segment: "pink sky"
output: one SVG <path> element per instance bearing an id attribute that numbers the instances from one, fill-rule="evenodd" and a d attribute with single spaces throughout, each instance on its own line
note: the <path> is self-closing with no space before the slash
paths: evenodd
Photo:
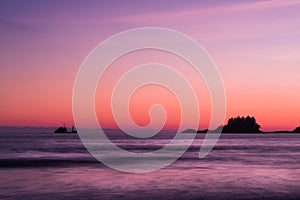
<path id="1" fill-rule="evenodd" d="M 0 125 L 23 126 L 57 126 L 65 122 L 68 126 L 72 125 L 72 88 L 77 71 L 87 54 L 100 42 L 112 35 L 131 28 L 150 26 L 155 26 L 169 28 L 182 32 L 192 37 L 205 47 L 217 65 L 223 78 L 226 90 L 227 100 L 227 118 L 239 115 L 253 115 L 262 126 L 262 130 L 292 129 L 300 125 L 300 83 L 299 79 L 300 69 L 300 1 L 296 0 L 244 1 L 214 1 L 205 2 L 191 1 L 187 3 L 179 1 L 168 1 L 152 3 L 145 1 L 133 1 L 129 4 L 124 3 L 93 1 L 51 1 L 47 2 L 31 1 L 22 2 L 18 1 L 8 1 L 0 3 L 0 89 L 1 96 L 0 103 Z M 151 102 L 171 100 L 173 104 L 168 105 L 169 112 L 178 114 L 178 109 L 172 96 L 163 93 L 163 98 L 148 101 L 137 108 L 132 107 L 132 114 L 137 123 L 143 124 L 147 122 L 146 108 Z M 209 106 L 204 99 L 203 118 L 200 124 L 203 129 L 207 125 L 209 117 Z M 137 93 L 133 98 L 137 105 L 142 101 L 143 93 Z M 107 116 L 98 117 L 106 124 L 113 124 L 107 112 Z M 177 121 L 176 117 L 171 117 L 167 123 L 171 126 L 176 126 Z M 100 98 L 97 102 L 99 107 L 106 105 L 100 102 L 105 100 Z M 116 72 L 112 71 L 112 77 L 116 75 L 119 67 L 115 67 Z M 150 93 L 161 89 L 148 88 Z M 132 56 L 130 63 L 136 62 Z M 194 87 L 199 87 L 194 82 Z"/>

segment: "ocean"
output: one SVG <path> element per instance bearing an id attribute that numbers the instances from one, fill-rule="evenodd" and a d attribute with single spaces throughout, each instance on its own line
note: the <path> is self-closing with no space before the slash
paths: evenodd
<path id="1" fill-rule="evenodd" d="M 300 199 L 300 134 L 222 134 L 216 146 L 204 159 L 199 159 L 198 154 L 204 135 L 197 135 L 195 142 L 182 157 L 170 165 L 160 170 L 148 173 L 139 174 L 120 172 L 104 165 L 91 156 L 85 148 L 76 134 L 28 133 L 0 133 L 0 199 L 50 199 L 125 199 L 206 199 Z M 156 150 L 166 143 L 174 134 L 166 132 L 164 136 L 148 139 L 137 140 L 123 137 L 114 130 L 110 139 L 124 149 L 140 152 Z"/>

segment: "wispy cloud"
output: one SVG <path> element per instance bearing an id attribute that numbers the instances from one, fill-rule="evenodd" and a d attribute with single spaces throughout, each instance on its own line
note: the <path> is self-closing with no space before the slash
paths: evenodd
<path id="1" fill-rule="evenodd" d="M 251 2 L 243 3 L 228 5 L 210 7 L 193 9 L 179 11 L 177 10 L 175 11 L 159 12 L 140 14 L 118 17 L 104 20 L 102 23 L 131 23 L 152 22 L 157 22 L 166 21 L 174 19 L 178 19 L 186 17 L 190 17 L 197 16 L 202 17 L 220 15 L 241 12 L 261 11 L 261 10 L 277 8 L 291 6 L 295 6 L 300 5 L 300 0 L 268 0 L 270 1 L 265 1 Z"/>

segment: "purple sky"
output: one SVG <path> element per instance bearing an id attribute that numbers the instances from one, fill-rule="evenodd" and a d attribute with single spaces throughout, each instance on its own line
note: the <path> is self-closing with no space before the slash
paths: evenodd
<path id="1" fill-rule="evenodd" d="M 62 122 L 72 123 L 71 99 L 73 83 L 77 71 L 86 55 L 100 42 L 112 35 L 131 28 L 150 26 L 166 27 L 180 31 L 192 37 L 205 47 L 218 66 L 223 77 L 227 93 L 228 102 L 227 117 L 239 115 L 254 115 L 261 124 L 265 130 L 280 129 L 291 129 L 300 124 L 300 83 L 299 79 L 300 69 L 300 0 L 240 1 L 164 1 L 160 2 L 142 1 L 13 1 L 0 1 L 0 91 L 1 95 L 0 104 L 0 125 L 37 125 L 58 125 Z"/>

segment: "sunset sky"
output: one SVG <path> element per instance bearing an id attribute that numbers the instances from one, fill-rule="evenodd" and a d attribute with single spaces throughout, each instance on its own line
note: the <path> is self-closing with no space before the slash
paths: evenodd
<path id="1" fill-rule="evenodd" d="M 0 126 L 59 126 L 65 121 L 67 125 L 72 126 L 72 90 L 77 71 L 84 59 L 93 48 L 99 43 L 112 35 L 128 29 L 149 26 L 169 28 L 179 31 L 192 37 L 206 49 L 218 67 L 223 79 L 226 91 L 227 101 L 227 118 L 239 115 L 253 115 L 261 125 L 263 130 L 291 130 L 300 125 L 300 11 L 300 0 L 238 1 L 154 1 L 69 1 L 65 0 L 41 1 L 23 1 L 7 0 L 0 3 Z M 145 92 L 135 94 L 136 101 L 131 108 L 133 117 L 140 126 L 147 123 L 147 106 L 158 101 L 164 102 L 172 114 L 179 112 L 174 97 L 158 88 L 144 88 Z M 117 61 L 114 68 L 107 72 L 107 77 L 114 79 L 120 71 L 120 67 L 131 63 L 136 64 L 143 61 L 156 60 L 160 57 L 156 53 L 150 52 L 145 58 L 137 52 L 135 56 L 130 55 L 126 58 Z M 204 86 L 191 81 L 194 87 L 198 87 L 204 97 L 202 109 L 204 113 L 200 128 L 205 128 L 209 119 L 209 105 L 205 106 L 207 92 L 201 90 Z M 100 115 L 99 119 L 108 127 L 112 123 L 109 111 L 99 111 Z M 104 107 L 106 99 L 99 94 L 96 98 L 98 107 Z M 149 99 L 141 104 L 141 99 L 150 94 L 159 94 L 159 98 Z M 177 122 L 177 118 L 172 119 L 172 115 L 168 122 L 171 128 Z M 184 64 L 169 58 L 178 64 L 184 70 Z M 98 85 L 108 90 L 110 86 Z M 174 103 L 166 103 L 166 99 Z M 194 79 L 192 73 L 189 78 Z"/>

